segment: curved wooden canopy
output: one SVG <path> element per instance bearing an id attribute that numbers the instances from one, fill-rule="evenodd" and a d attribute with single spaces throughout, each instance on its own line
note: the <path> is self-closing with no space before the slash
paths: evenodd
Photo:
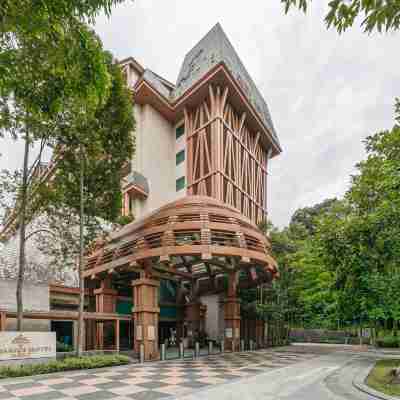
<path id="1" fill-rule="evenodd" d="M 214 277 L 230 270 L 241 270 L 242 274 L 248 277 L 247 281 L 254 284 L 270 281 L 278 275 L 276 261 L 270 256 L 270 243 L 257 226 L 235 209 L 209 197 L 195 196 L 187 196 L 164 206 L 141 220 L 127 225 L 110 236 L 107 241 L 97 244 L 87 258 L 84 276 L 91 277 L 111 271 L 128 270 L 137 271 L 149 264 L 158 272 L 186 280 L 200 279 Z"/>

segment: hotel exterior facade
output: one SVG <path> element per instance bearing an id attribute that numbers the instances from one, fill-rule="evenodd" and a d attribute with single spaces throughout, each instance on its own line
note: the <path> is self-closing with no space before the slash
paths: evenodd
<path id="1" fill-rule="evenodd" d="M 131 213 L 139 218 L 167 203 L 189 195 L 210 196 L 239 210 L 245 216 L 256 224 L 267 217 L 267 176 L 268 160 L 282 152 L 267 105 L 218 23 L 186 56 L 175 85 L 139 65 L 132 57 L 121 62 L 129 86 L 134 92 L 136 127 L 136 153 L 131 166 L 131 172 L 125 179 L 125 213 Z"/>
<path id="2" fill-rule="evenodd" d="M 119 62 L 134 98 L 136 152 L 125 172 L 123 180 L 123 215 L 134 215 L 135 220 L 88 250 L 85 269 L 85 349 L 134 349 L 137 353 L 142 346 L 146 359 L 158 359 L 159 344 L 179 340 L 190 346 L 201 337 L 224 344 L 226 349 L 239 350 L 240 339 L 252 339 L 260 344 L 266 340 L 263 321 L 245 321 L 241 319 L 238 291 L 268 283 L 278 276 L 277 266 L 270 253 L 269 240 L 256 226 L 267 218 L 268 161 L 282 151 L 266 103 L 219 24 L 217 24 L 185 57 L 176 84 L 172 84 L 150 70 L 143 67 L 132 57 Z M 55 287 L 49 293 L 70 297 L 68 311 L 59 304 L 57 310 L 27 314 L 28 318 L 46 318 L 50 321 L 76 320 L 76 289 L 62 289 Z M 13 318 L 15 314 L 3 311 L 0 329 L 5 327 L 7 318 Z"/>

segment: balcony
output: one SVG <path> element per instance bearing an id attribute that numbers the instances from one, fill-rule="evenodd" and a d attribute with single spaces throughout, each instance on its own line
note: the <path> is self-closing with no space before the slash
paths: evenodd
<path id="1" fill-rule="evenodd" d="M 149 188 L 148 181 L 143 175 L 136 171 L 132 171 L 122 179 L 122 189 L 124 193 L 129 193 L 133 192 L 137 195 L 144 197 L 148 197 L 149 192 Z"/>

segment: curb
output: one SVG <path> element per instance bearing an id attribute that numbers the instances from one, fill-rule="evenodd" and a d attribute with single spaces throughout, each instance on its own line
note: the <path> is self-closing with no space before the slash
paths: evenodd
<path id="1" fill-rule="evenodd" d="M 360 373 L 353 379 L 352 384 L 356 389 L 373 397 L 374 398 L 384 400 L 399 400 L 399 397 L 394 397 L 375 390 L 365 384 L 365 381 L 368 376 L 374 367 L 375 365 L 375 360 L 368 368 Z"/>

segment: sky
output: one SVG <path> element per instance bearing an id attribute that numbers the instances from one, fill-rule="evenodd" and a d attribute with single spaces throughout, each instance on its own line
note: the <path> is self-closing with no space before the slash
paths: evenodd
<path id="1" fill-rule="evenodd" d="M 327 30 L 323 21 L 328 1 L 313 1 L 307 15 L 293 9 L 286 16 L 279 0 L 258 1 L 198 0 L 129 0 L 114 8 L 111 17 L 99 16 L 94 27 L 105 47 L 120 59 L 133 55 L 141 64 L 175 83 L 184 55 L 219 21 L 221 25 L 268 104 L 283 150 L 282 154 L 271 160 L 269 171 L 269 216 L 273 223 L 281 227 L 286 225 L 297 208 L 313 205 L 327 198 L 343 196 L 349 184 L 351 174 L 356 173 L 355 164 L 365 156 L 362 140 L 373 133 L 393 126 L 394 98 L 400 95 L 400 59 L 398 51 L 400 33 L 366 35 L 358 25 L 340 36 L 334 29 Z M 0 168 L 15 168 L 22 164 L 23 148 L 3 139 L 0 143 Z"/>

